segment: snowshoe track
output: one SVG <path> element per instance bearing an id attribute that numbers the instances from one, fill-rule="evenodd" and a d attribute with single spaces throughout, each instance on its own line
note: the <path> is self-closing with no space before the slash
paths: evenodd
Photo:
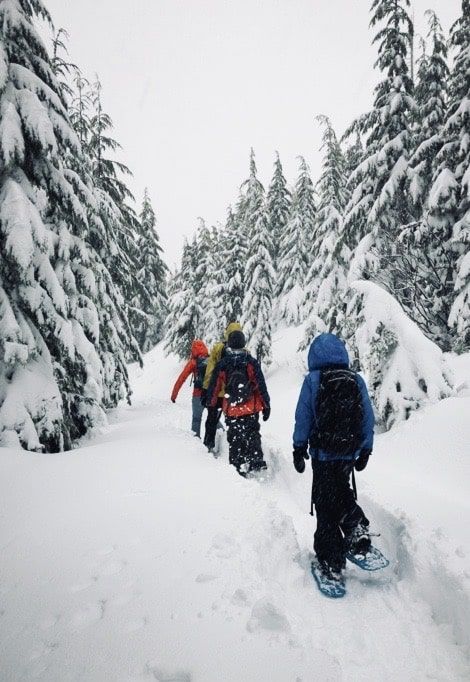
<path id="1" fill-rule="evenodd" d="M 141 386 L 136 382 L 136 405 L 116 410 L 112 424 L 69 456 L 39 458 L 11 452 L 2 459 L 2 477 L 9 482 L 4 501 L 18 517 L 4 529 L 5 563 L 1 594 L 0 632 L 7 654 L 1 665 L 4 679 L 80 680 L 99 682 L 103 679 L 224 682 L 311 682 L 312 674 L 324 681 L 368 682 L 372 679 L 411 682 L 428 679 L 450 682 L 469 679 L 468 641 L 469 603 L 468 577 L 449 574 L 442 537 L 419 539 L 411 520 L 399 513 L 393 514 L 368 496 L 360 495 L 373 529 L 382 532 L 376 543 L 390 560 L 390 567 L 371 575 L 351 565 L 346 570 L 347 595 L 339 601 L 321 597 L 309 573 L 314 522 L 308 514 L 311 479 L 308 471 L 301 477 L 292 468 L 290 451 L 273 435 L 271 421 L 261 427 L 271 477 L 266 481 L 244 480 L 228 464 L 226 452 L 216 461 L 189 432 L 189 400 L 176 405 L 152 397 L 166 362 L 158 349 L 150 359 Z M 41 493 L 40 516 L 31 494 L 31 481 Z"/>

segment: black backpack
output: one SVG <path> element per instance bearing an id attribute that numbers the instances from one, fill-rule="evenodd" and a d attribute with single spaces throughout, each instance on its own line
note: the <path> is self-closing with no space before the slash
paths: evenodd
<path id="1" fill-rule="evenodd" d="M 247 366 L 247 362 L 238 362 L 226 368 L 226 374 L 225 395 L 230 406 L 235 406 L 243 404 L 252 398 L 254 393 L 253 387 L 248 375 Z"/>
<path id="2" fill-rule="evenodd" d="M 311 446 L 316 449 L 341 456 L 351 455 L 360 448 L 362 441 L 362 426 L 364 413 L 361 393 L 355 372 L 346 368 L 328 368 L 321 371 L 316 406 L 316 426 L 311 436 Z"/>
<path id="3" fill-rule="evenodd" d="M 206 370 L 208 361 L 208 357 L 197 357 L 196 360 L 196 371 L 194 377 L 194 389 L 202 389 Z"/>

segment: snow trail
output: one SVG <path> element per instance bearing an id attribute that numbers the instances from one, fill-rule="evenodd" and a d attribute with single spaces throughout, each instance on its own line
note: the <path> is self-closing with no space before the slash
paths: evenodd
<path id="1" fill-rule="evenodd" d="M 148 355 L 145 370 L 134 369 L 135 404 L 114 411 L 109 426 L 72 453 L 46 456 L 0 449 L 3 515 L 0 520 L 3 555 L 2 562 L 0 636 L 2 649 L 0 675 L 5 680 L 37 679 L 50 681 L 155 680 L 162 682 L 221 682 L 341 680 L 465 680 L 470 674 L 466 625 L 470 612 L 465 574 L 436 553 L 438 538 L 414 536 L 414 524 L 392 507 L 384 508 L 367 478 L 368 494 L 360 496 L 374 528 L 383 533 L 377 542 L 391 560 L 389 569 L 370 575 L 351 565 L 347 571 L 347 596 L 337 604 L 319 595 L 308 568 L 314 522 L 308 514 L 311 478 L 307 472 L 301 477 L 291 467 L 290 430 L 300 371 L 296 358 L 283 357 L 283 342 L 293 343 L 289 334 L 279 340 L 278 363 L 267 380 L 273 397 L 272 421 L 263 426 L 263 438 L 273 473 L 266 481 L 244 480 L 227 464 L 226 453 L 216 461 L 190 433 L 190 395 L 173 405 L 167 399 L 178 365 L 158 348 Z M 447 574 L 446 585 L 438 577 Z"/>

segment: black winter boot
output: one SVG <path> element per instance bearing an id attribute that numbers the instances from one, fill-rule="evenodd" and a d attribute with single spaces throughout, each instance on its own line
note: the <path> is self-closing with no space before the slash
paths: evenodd
<path id="1" fill-rule="evenodd" d="M 369 527 L 364 524 L 360 523 L 354 529 L 344 540 L 346 553 L 350 553 L 356 555 L 360 554 L 365 556 L 369 551 L 371 546 L 371 542 L 369 530 Z"/>

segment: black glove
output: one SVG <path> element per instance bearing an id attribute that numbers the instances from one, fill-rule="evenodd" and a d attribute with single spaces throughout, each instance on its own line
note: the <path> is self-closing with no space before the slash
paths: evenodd
<path id="1" fill-rule="evenodd" d="M 270 407 L 266 407 L 262 412 L 263 421 L 267 421 L 269 419 L 271 411 L 271 409 Z"/>
<path id="2" fill-rule="evenodd" d="M 368 463 L 369 458 L 372 453 L 372 450 L 367 448 L 363 448 L 360 452 L 359 458 L 355 461 L 354 466 L 357 471 L 361 471 L 365 469 Z"/>
<path id="3" fill-rule="evenodd" d="M 305 460 L 310 458 L 307 449 L 307 445 L 304 446 L 294 447 L 293 454 L 294 467 L 298 473 L 303 473 L 305 469 Z"/>
<path id="4" fill-rule="evenodd" d="M 206 407 L 207 391 L 207 389 L 202 389 L 201 392 L 200 400 L 203 407 Z"/>

